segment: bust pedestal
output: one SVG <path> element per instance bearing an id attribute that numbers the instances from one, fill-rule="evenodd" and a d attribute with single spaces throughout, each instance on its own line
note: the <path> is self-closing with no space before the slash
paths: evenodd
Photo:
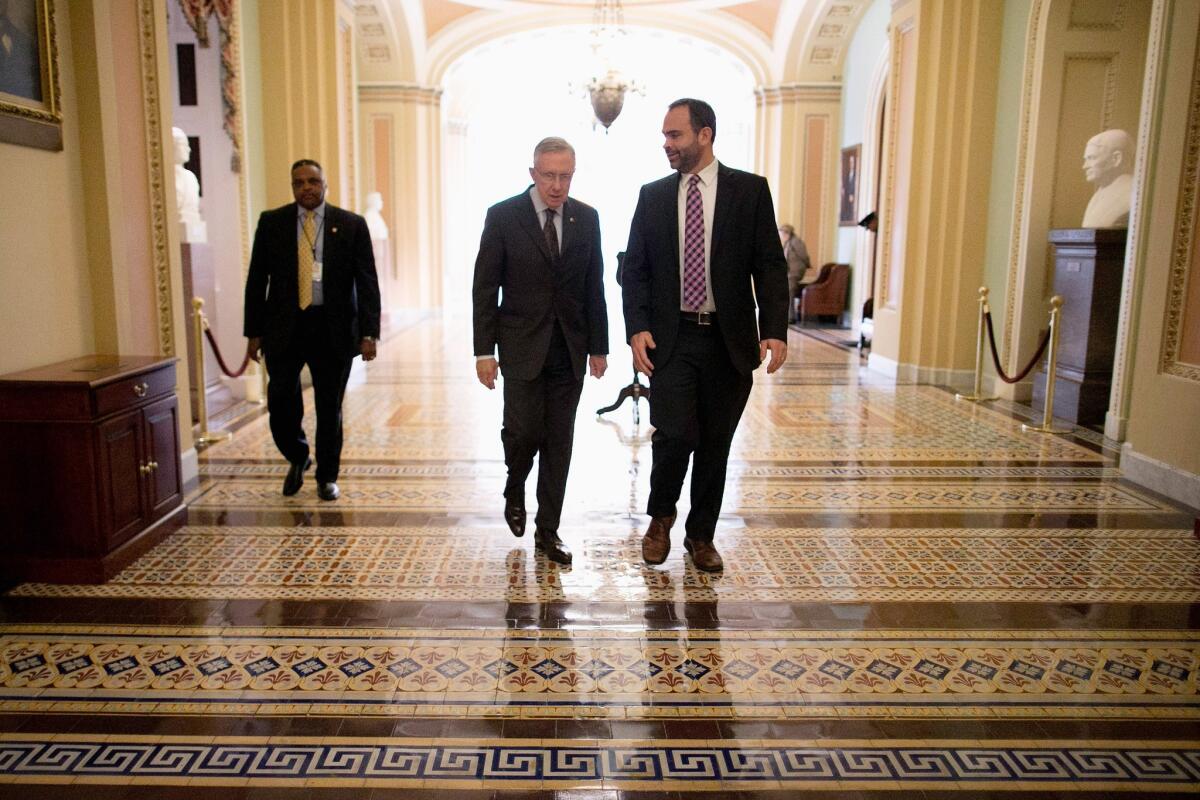
<path id="1" fill-rule="evenodd" d="M 1049 240 L 1054 247 L 1055 259 L 1054 292 L 1063 298 L 1053 415 L 1080 425 L 1102 425 L 1108 408 L 1123 274 L 1127 231 L 1122 228 L 1105 229 L 1058 229 L 1050 231 Z M 1046 391 L 1046 375 L 1043 369 L 1034 376 L 1032 407 L 1039 412 L 1043 409 Z"/>

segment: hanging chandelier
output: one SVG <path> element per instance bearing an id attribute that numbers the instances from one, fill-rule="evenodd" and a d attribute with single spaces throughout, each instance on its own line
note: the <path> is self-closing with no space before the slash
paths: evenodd
<path id="1" fill-rule="evenodd" d="M 596 120 L 607 130 L 622 111 L 626 92 L 645 93 L 635 81 L 625 79 L 618 70 L 610 64 L 616 46 L 625 35 L 623 11 L 620 0 L 596 0 L 591 33 L 593 41 L 592 48 L 596 63 L 604 70 L 603 78 L 594 77 L 585 87 Z"/>

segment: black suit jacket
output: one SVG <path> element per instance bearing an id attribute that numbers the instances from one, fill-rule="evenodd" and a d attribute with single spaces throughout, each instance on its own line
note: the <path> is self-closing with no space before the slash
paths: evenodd
<path id="1" fill-rule="evenodd" d="M 563 230 L 559 263 L 553 263 L 531 196 L 527 191 L 492 206 L 487 213 L 474 272 L 473 301 L 474 354 L 491 356 L 499 346 L 499 362 L 504 374 L 521 380 L 532 380 L 541 372 L 549 349 L 554 323 L 561 322 L 576 378 L 583 378 L 587 355 L 608 355 L 607 312 L 603 287 L 603 261 L 598 214 L 592 207 L 569 197 L 561 209 Z"/>
<path id="2" fill-rule="evenodd" d="M 368 227 L 363 217 L 326 203 L 323 227 L 323 304 L 331 338 L 338 350 L 352 357 L 359 353 L 361 336 L 379 337 L 380 328 L 380 295 Z M 264 352 L 269 355 L 286 347 L 291 339 L 299 312 L 298 302 L 297 203 L 291 204 L 262 213 L 256 231 L 245 292 L 244 311 L 244 336 L 262 338 Z"/>
<path id="3" fill-rule="evenodd" d="M 711 283 L 709 290 L 715 304 L 721 332 L 735 369 L 747 375 L 759 365 L 759 339 L 786 339 L 788 290 L 786 261 L 779 241 L 770 190 L 765 178 L 719 164 L 710 261 Z M 648 351 L 653 365 L 664 365 L 671 356 L 680 323 L 680 275 L 678 193 L 681 176 L 678 172 L 642 187 L 633 219 L 623 267 L 623 299 L 627 338 L 649 330 L 657 347 Z"/>

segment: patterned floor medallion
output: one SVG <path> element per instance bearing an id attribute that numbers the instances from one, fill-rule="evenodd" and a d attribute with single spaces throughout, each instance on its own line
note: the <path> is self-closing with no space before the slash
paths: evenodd
<path id="1" fill-rule="evenodd" d="M 517 792 L 614 800 L 625 790 L 731 797 L 770 790 L 783 797 L 868 791 L 891 797 L 1020 791 L 1042 798 L 1079 790 L 1106 797 L 1156 796 L 1200 786 L 1200 546 L 1189 512 L 1122 479 L 1119 445 L 1088 429 L 1052 436 L 1022 430 L 1033 411 L 1005 400 L 977 406 L 959 401 L 944 387 L 898 383 L 867 369 L 857 353 L 791 332 L 788 364 L 773 376 L 760 369 L 733 446 L 717 541 L 726 562 L 722 573 L 700 573 L 682 547 L 689 501 L 685 489 L 667 563 L 651 568 L 640 559 L 653 450 L 647 403 L 594 417 L 629 380 L 628 349 L 615 340 L 607 377 L 585 382 L 560 533 L 576 555 L 569 569 L 552 563 L 506 529 L 499 512 L 506 475 L 500 438 L 501 396 L 478 385 L 468 350 L 470 320 L 425 313 L 397 317 L 375 363 L 356 365 L 346 398 L 340 501 L 318 501 L 312 472 L 296 497 L 279 493 L 287 467 L 274 448 L 265 412 L 243 403 L 214 420 L 236 435 L 201 452 L 188 523 L 102 585 L 21 584 L 0 597 L 0 795 L 19 797 L 104 795 L 158 800 L 202 791 L 376 797 L 375 791 L 459 799 Z M 620 331 L 619 304 L 609 299 L 613 331 Z"/>

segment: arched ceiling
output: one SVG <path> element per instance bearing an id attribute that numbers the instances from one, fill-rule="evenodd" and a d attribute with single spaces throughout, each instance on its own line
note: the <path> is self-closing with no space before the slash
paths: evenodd
<path id="1" fill-rule="evenodd" d="M 760 85 L 840 82 L 845 53 L 859 21 L 872 0 L 622 0 L 625 24 L 666 29 L 706 39 L 743 59 Z M 494 39 L 541 27 L 592 23 L 594 0 L 355 0 L 359 82 L 363 83 L 396 83 L 438 86 L 446 70 L 463 54 Z"/>

